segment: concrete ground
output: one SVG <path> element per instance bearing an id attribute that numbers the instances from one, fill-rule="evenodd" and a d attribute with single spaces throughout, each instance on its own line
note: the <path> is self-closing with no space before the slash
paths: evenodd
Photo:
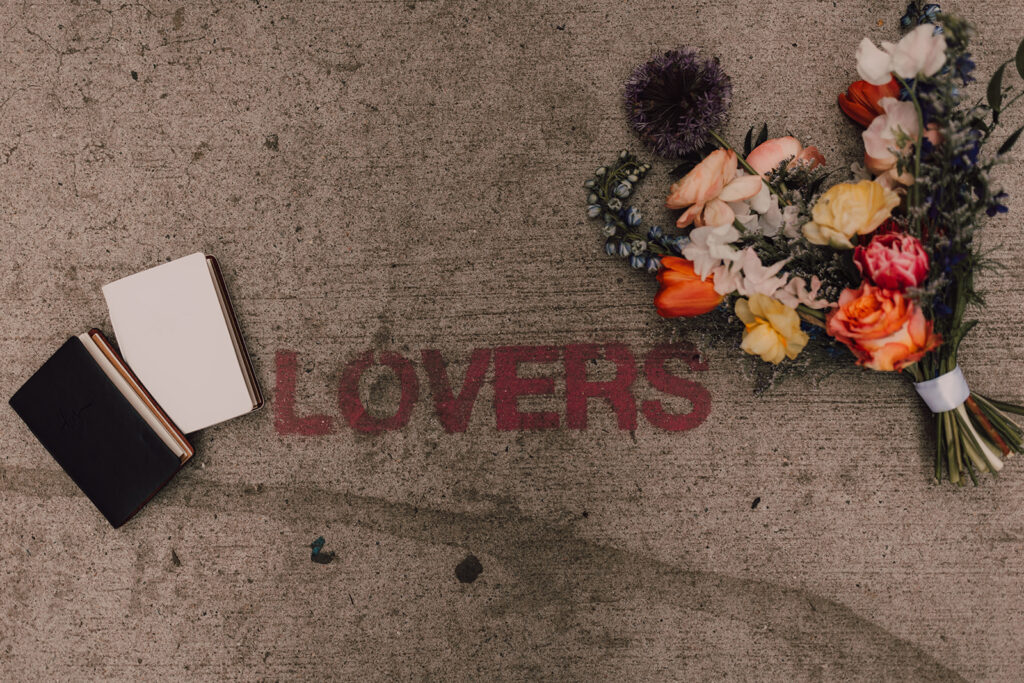
<path id="1" fill-rule="evenodd" d="M 198 455 L 133 521 L 113 531 L 6 406 L 0 417 L 0 680 L 403 679 L 710 680 L 714 679 L 1019 680 L 1023 666 L 1024 467 L 1012 460 L 1001 478 L 963 489 L 931 483 L 930 425 L 911 388 L 896 378 L 828 364 L 757 394 L 758 370 L 732 344 L 653 314 L 654 283 L 602 254 L 598 225 L 585 220 L 581 182 L 622 147 L 642 151 L 624 123 L 620 85 L 634 63 L 682 43 L 719 56 L 735 84 L 732 139 L 763 121 L 818 145 L 835 168 L 858 158 L 858 136 L 833 103 L 855 75 L 853 53 L 862 35 L 893 40 L 903 3 L 876 0 L 699 2 L 244 1 L 216 2 L 7 0 L 0 7 L 0 311 L 0 394 L 7 398 L 69 335 L 97 326 L 110 332 L 101 284 L 199 249 L 219 257 L 268 402 L 266 409 L 194 435 Z M 982 276 L 990 306 L 961 358 L 971 385 L 1010 400 L 1024 401 L 1019 227 L 1024 163 L 1001 167 L 1012 210 L 986 230 L 1007 268 Z M 620 426 L 606 402 L 592 401 L 585 430 L 567 404 L 565 360 L 587 342 L 620 343 L 636 360 L 635 402 L 663 400 L 665 411 L 709 410 L 673 433 L 644 416 Z M 1024 36 L 1020 2 L 944 2 L 980 27 L 974 55 L 986 78 Z M 554 378 L 554 395 L 522 398 L 519 409 L 553 414 L 522 425 L 508 409 L 508 363 L 516 354 L 555 361 L 524 363 L 520 374 Z M 691 402 L 658 392 L 645 375 L 651 351 L 668 343 L 694 343 L 701 358 L 667 363 Z M 359 386 L 372 434 L 351 427 L 338 394 L 370 351 L 406 374 L 370 367 Z M 475 403 L 450 400 L 434 407 L 443 368 L 430 349 L 442 354 L 456 396 L 466 375 L 481 381 Z M 670 164 L 655 160 L 640 206 L 659 216 Z"/>

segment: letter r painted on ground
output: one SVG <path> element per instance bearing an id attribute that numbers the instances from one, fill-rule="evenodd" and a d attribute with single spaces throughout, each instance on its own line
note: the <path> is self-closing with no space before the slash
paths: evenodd
<path id="1" fill-rule="evenodd" d="M 632 430 L 637 428 L 636 404 L 632 391 L 632 386 L 637 374 L 634 357 L 628 347 L 622 344 L 610 343 L 603 346 L 604 358 L 616 364 L 616 377 L 607 381 L 595 381 L 587 378 L 587 363 L 601 358 L 601 346 L 594 344 L 566 345 L 565 350 L 566 396 L 566 419 L 568 427 L 574 429 L 587 429 L 588 398 L 601 398 L 607 400 L 615 412 L 619 429 Z"/>

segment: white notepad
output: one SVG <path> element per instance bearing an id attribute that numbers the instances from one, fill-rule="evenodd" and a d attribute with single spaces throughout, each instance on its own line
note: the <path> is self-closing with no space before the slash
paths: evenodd
<path id="1" fill-rule="evenodd" d="M 187 434 L 252 411 L 263 403 L 214 259 L 202 253 L 196 253 L 107 284 L 103 288 L 117 344 L 124 359 L 141 382 L 180 430 Z"/>

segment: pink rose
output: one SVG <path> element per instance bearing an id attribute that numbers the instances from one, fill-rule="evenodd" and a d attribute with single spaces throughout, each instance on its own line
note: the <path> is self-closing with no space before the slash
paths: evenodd
<path id="1" fill-rule="evenodd" d="M 861 273 L 877 286 L 886 289 L 903 292 L 909 287 L 920 287 L 926 280 L 929 270 L 929 257 L 919 240 L 909 235 L 889 232 L 876 234 L 867 247 L 857 246 L 854 252 L 854 260 Z"/>
<path id="2" fill-rule="evenodd" d="M 792 168 L 797 164 L 806 164 L 811 170 L 825 163 L 824 157 L 815 146 L 804 148 L 797 138 L 790 136 L 765 141 L 752 150 L 747 157 L 747 161 L 753 169 L 763 176 L 770 171 L 776 168 L 784 160 L 791 159 L 786 168 Z"/>

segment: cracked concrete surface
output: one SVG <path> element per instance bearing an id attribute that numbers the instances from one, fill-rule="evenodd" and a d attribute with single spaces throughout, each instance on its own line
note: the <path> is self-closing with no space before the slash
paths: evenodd
<path id="1" fill-rule="evenodd" d="M 194 436 L 197 457 L 127 526 L 113 531 L 7 407 L 0 420 L 0 680 L 416 678 L 459 679 L 1018 679 L 1021 669 L 1024 470 L 1011 460 L 1004 476 L 964 491 L 930 484 L 929 425 L 911 389 L 896 378 L 829 366 L 755 395 L 756 367 L 694 325 L 660 321 L 649 306 L 655 284 L 602 255 L 598 228 L 584 218 L 581 180 L 624 146 L 640 151 L 622 119 L 620 83 L 633 65 L 657 51 L 685 43 L 720 56 L 736 87 L 730 136 L 762 121 L 819 145 L 833 168 L 857 159 L 858 137 L 833 104 L 854 77 L 852 53 L 863 34 L 891 40 L 902 8 L 888 2 L 469 2 L 461 1 L 25 2 L 0 4 L 0 231 L 3 241 L 0 389 L 7 398 L 68 336 L 94 326 L 110 331 L 100 285 L 170 258 L 201 250 L 218 256 L 270 406 Z M 711 395 L 711 413 L 696 429 L 671 434 L 641 420 L 635 431 L 621 430 L 605 404 L 592 402 L 587 430 L 565 428 L 565 379 L 558 364 L 523 370 L 555 377 L 556 396 L 524 399 L 524 409 L 558 412 L 561 428 L 541 431 L 496 430 L 493 366 L 489 366 L 464 432 L 447 433 L 436 416 L 420 350 L 440 350 L 458 390 L 475 348 L 617 342 L 641 359 L 657 345 L 684 340 L 698 345 L 708 369 L 691 374 Z M 1009 212 L 986 230 L 1007 269 L 983 274 L 991 309 L 965 346 L 962 362 L 971 384 L 1011 400 L 1024 401 L 1018 230 L 1024 165 L 1014 161 L 998 170 L 1011 195 Z M 339 409 L 338 386 L 347 364 L 369 351 L 393 351 L 413 360 L 420 388 L 405 427 L 375 435 L 353 431 Z M 965 14 L 980 27 L 974 57 L 986 77 L 1024 38 L 1019 6 L 987 1 L 942 4 Z M 285 434 L 275 427 L 282 352 L 295 353 L 294 408 L 320 435 Z M 392 374 L 368 375 L 362 396 L 377 417 L 393 414 L 403 392 Z M 642 208 L 657 215 L 669 165 L 659 161 L 640 193 Z M 312 562 L 310 544 L 322 535 L 327 559 Z M 658 397 L 638 379 L 636 401 Z"/>

